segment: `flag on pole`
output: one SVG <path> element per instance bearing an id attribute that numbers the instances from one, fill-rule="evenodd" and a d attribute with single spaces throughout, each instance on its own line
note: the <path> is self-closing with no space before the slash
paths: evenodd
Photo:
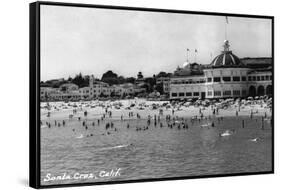
<path id="1" fill-rule="evenodd" d="M 226 23 L 228 24 L 229 23 L 228 20 L 228 16 L 226 16 Z"/>
<path id="2" fill-rule="evenodd" d="M 195 64 L 197 61 L 197 51 L 198 53 L 197 49 L 195 49 L 194 60 Z"/>

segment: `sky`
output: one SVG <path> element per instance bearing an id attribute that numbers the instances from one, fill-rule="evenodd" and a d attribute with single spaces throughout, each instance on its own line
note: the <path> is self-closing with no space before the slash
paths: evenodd
<path id="1" fill-rule="evenodd" d="M 148 77 L 157 74 L 161 71 L 169 72 L 173 72 L 178 66 L 182 66 L 185 61 L 193 62 L 195 61 L 200 64 L 209 64 L 213 58 L 221 52 L 223 48 L 223 41 L 227 38 L 230 42 L 230 48 L 239 58 L 248 57 L 271 57 L 271 20 L 267 19 L 263 19 L 239 17 L 228 17 L 228 25 L 225 16 L 198 15 L 174 13 L 152 12 L 90 8 L 72 7 L 45 5 L 41 5 L 41 79 L 43 81 L 52 79 L 73 77 L 80 72 L 84 75 L 93 75 L 99 79 L 103 73 L 109 70 L 125 77 L 136 77 L 139 71 L 143 72 L 144 77 Z M 189 51 L 187 54 L 187 47 Z"/>

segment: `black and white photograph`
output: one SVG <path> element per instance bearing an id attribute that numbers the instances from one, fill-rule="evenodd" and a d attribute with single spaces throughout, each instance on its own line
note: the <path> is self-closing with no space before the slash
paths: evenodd
<path id="1" fill-rule="evenodd" d="M 161 180 L 273 173 L 273 100 L 273 17 L 217 13 L 188 12 L 112 7 L 62 5 L 42 2 L 39 6 L 40 26 L 40 43 L 38 92 L 40 97 L 38 115 L 39 144 L 40 186 L 47 186 L 154 180 Z"/>

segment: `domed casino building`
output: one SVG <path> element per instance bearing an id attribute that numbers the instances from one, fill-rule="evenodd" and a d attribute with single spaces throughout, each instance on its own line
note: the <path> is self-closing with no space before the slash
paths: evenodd
<path id="1" fill-rule="evenodd" d="M 187 99 L 202 98 L 200 99 L 209 98 L 232 98 L 253 96 L 251 97 L 267 95 L 272 96 L 272 75 L 271 58 L 247 58 L 241 59 L 237 56 L 229 49 L 230 45 L 228 40 L 225 40 L 223 46 L 223 51 L 219 55 L 215 57 L 209 65 L 200 65 L 196 67 L 201 69 L 194 72 L 189 68 L 193 68 L 195 63 L 189 67 L 185 65 L 183 68 L 178 68 L 170 80 L 170 99 Z M 189 71 L 185 71 L 188 67 Z"/>

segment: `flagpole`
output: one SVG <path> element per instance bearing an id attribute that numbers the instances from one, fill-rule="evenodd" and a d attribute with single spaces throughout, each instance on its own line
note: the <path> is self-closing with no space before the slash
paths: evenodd
<path id="1" fill-rule="evenodd" d="M 225 40 L 227 40 L 227 24 L 225 24 Z"/>
<path id="2" fill-rule="evenodd" d="M 228 17 L 226 15 L 225 20 L 226 18 L 225 29 L 225 40 L 227 40 L 227 27 L 228 21 Z"/>
<path id="3" fill-rule="evenodd" d="M 186 57 L 187 61 L 188 63 L 188 55 L 189 49 L 187 47 L 187 59 Z"/>
<path id="4" fill-rule="evenodd" d="M 195 49 L 195 64 L 197 60 L 197 49 Z"/>

